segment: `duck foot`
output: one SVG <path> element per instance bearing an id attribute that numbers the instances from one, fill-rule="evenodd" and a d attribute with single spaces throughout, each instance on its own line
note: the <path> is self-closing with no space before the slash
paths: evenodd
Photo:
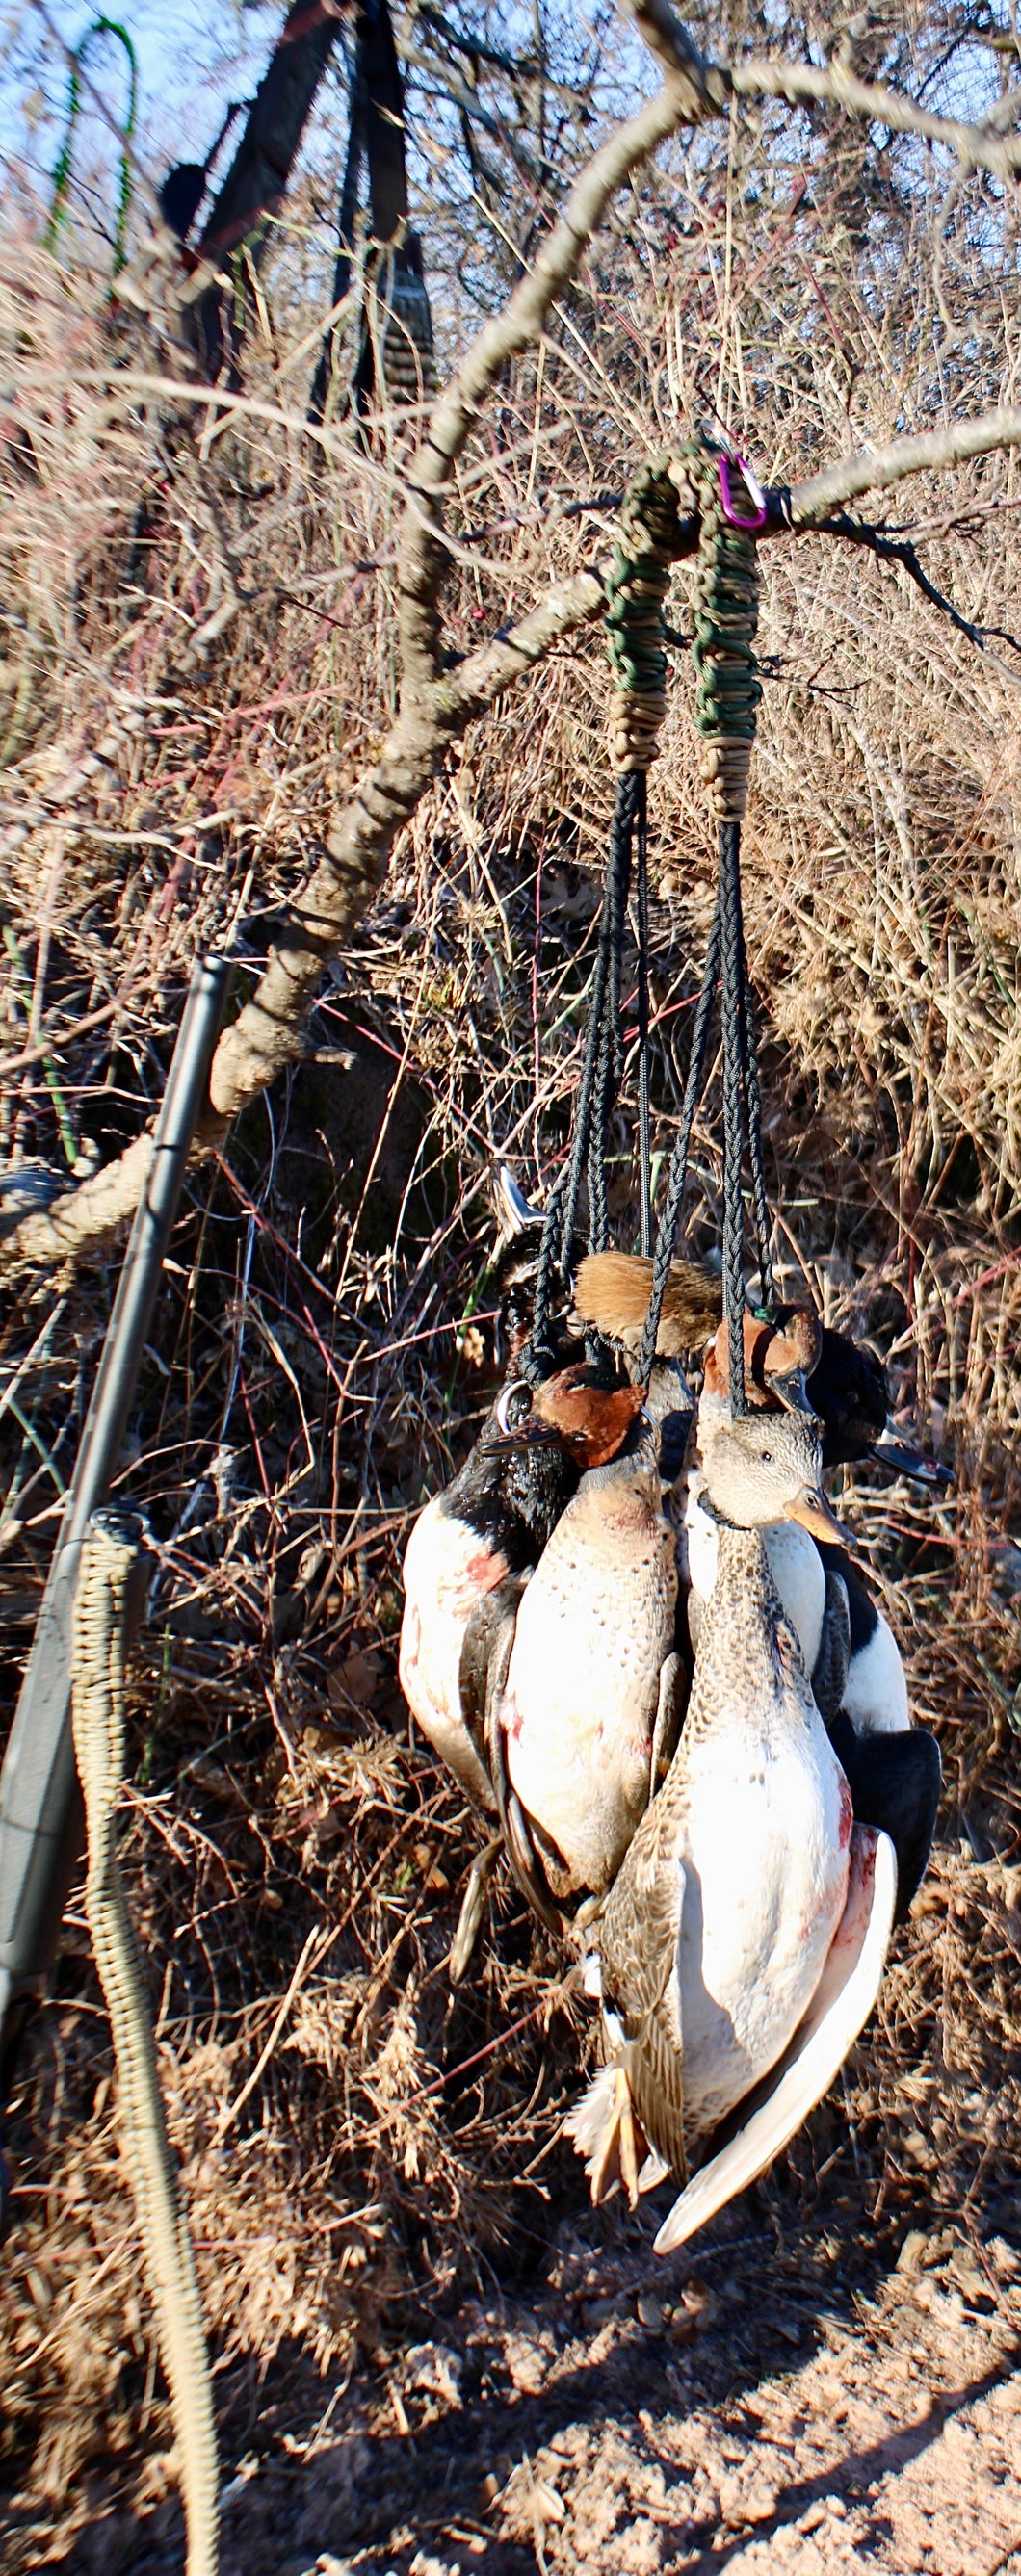
<path id="1" fill-rule="evenodd" d="M 626 2190 L 631 2211 L 636 2208 L 641 2190 L 650 2187 L 643 2170 L 655 2155 L 635 2111 L 626 2070 L 620 2063 L 601 2068 L 579 2105 L 564 2119 L 564 2132 L 572 2138 L 577 2152 L 585 2156 L 593 2206 L 599 2206 L 619 2183 Z"/>
<path id="2" fill-rule="evenodd" d="M 456 1987 L 464 1980 L 471 1962 L 481 1931 L 490 1880 L 503 1849 L 503 1838 L 499 1834 L 476 1856 L 470 1871 L 460 1911 L 457 1928 L 448 1958 L 448 1973 L 451 1985 Z"/>

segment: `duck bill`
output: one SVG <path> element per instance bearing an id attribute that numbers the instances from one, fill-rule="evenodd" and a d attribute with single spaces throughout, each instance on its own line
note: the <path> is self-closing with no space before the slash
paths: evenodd
<path id="1" fill-rule="evenodd" d="M 805 1528 L 815 1539 L 830 1543 L 847 1544 L 849 1535 L 834 1513 L 826 1497 L 821 1490 L 804 1487 L 796 1497 L 784 1506 L 784 1516 Z"/>
<path id="2" fill-rule="evenodd" d="M 953 1484 L 952 1472 L 939 1462 L 902 1440 L 888 1426 L 876 1441 L 870 1445 L 869 1454 L 872 1460 L 892 1474 L 900 1474 L 935 1488 L 947 1488 Z"/>
<path id="3" fill-rule="evenodd" d="M 770 1392 L 784 1409 L 807 1414 L 810 1420 L 818 1420 L 809 1395 L 803 1366 L 799 1365 L 783 1373 L 766 1372 L 766 1383 Z"/>
<path id="4" fill-rule="evenodd" d="M 498 1213 L 507 1232 L 513 1237 L 536 1224 L 540 1213 L 531 1206 L 506 1164 L 500 1164 L 497 1169 L 494 1191 Z"/>
<path id="5" fill-rule="evenodd" d="M 508 1456 L 533 1446 L 550 1445 L 561 1447 L 565 1445 L 562 1434 L 555 1425 L 543 1421 L 534 1414 L 516 1430 L 497 1434 L 485 1444 L 487 1451 Z"/>

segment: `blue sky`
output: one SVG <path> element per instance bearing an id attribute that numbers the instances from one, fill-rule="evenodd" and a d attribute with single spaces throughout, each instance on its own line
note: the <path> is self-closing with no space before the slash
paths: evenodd
<path id="1" fill-rule="evenodd" d="M 139 67 L 138 152 L 144 166 L 158 177 L 174 159 L 203 159 L 228 98 L 249 95 L 260 76 L 284 14 L 280 5 L 238 6 L 236 0 L 152 0 L 107 0 L 105 9 L 90 10 L 73 0 L 46 0 L 50 16 L 68 43 L 76 43 L 96 15 L 107 14 L 124 24 L 135 46 Z M 43 187 L 56 161 L 64 129 L 67 89 L 67 62 L 30 0 L 24 7 L 7 0 L 0 10 L 0 147 L 9 177 L 23 176 Z M 121 47 L 108 38 L 90 48 L 87 70 L 119 121 L 124 114 L 127 69 Z M 110 165 L 117 149 L 98 118 L 84 111 L 76 162 L 82 173 Z"/>

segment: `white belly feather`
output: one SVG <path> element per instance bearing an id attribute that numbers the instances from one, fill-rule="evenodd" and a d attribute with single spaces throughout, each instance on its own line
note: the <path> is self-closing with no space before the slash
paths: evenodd
<path id="1" fill-rule="evenodd" d="M 696 2136 L 718 2122 L 783 2051 L 812 1999 L 845 1901 L 852 1808 L 846 1782 L 821 1728 L 793 1744 L 769 1729 L 755 1742 L 745 1716 L 735 1712 L 734 1733 L 725 1728 L 690 1748 L 684 1828 L 677 1854 L 685 1873 L 678 1956 L 686 2125 Z"/>

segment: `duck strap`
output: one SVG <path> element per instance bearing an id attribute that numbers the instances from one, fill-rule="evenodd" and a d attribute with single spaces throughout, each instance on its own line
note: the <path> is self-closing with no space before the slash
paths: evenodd
<path id="1" fill-rule="evenodd" d="M 685 1186 L 692 1125 L 705 1074 L 710 1019 L 717 982 L 721 982 L 724 1136 L 724 1305 L 729 1328 L 731 1403 L 735 1414 L 745 1410 L 742 1161 L 746 1137 L 763 1311 L 774 1303 L 761 1132 L 761 1107 L 755 1022 L 743 927 L 740 872 L 740 837 L 761 689 L 754 652 L 758 607 L 756 540 L 767 520 L 763 499 L 740 462 L 705 438 L 685 448 L 680 464 L 695 495 L 701 524 L 693 658 L 697 678 L 696 723 L 702 739 L 701 766 L 719 836 L 719 873 L 717 901 L 696 1014 L 678 1140 L 671 1163 L 654 1256 L 652 1289 L 640 1356 L 640 1376 L 648 1384 Z"/>
<path id="2" fill-rule="evenodd" d="M 701 737 L 701 769 L 717 824 L 740 824 L 744 814 L 761 689 L 754 650 L 758 618 L 758 574 L 755 537 L 765 524 L 765 505 L 752 499 L 741 464 L 707 440 L 693 442 L 683 457 L 697 497 L 700 521 L 698 576 L 692 661 L 697 681 L 695 722 Z"/>
<path id="3" fill-rule="evenodd" d="M 639 468 L 626 495 L 608 585 L 607 648 L 613 679 L 609 723 L 611 756 L 619 778 L 615 829 L 629 829 L 638 852 L 635 879 L 638 939 L 637 1019 L 640 1191 L 640 1248 L 644 1258 L 651 1250 L 651 1152 L 648 1047 L 649 1023 L 649 977 L 646 777 L 657 751 L 666 704 L 665 604 L 671 566 L 680 551 L 680 489 L 675 470 L 670 459 L 660 458 Z M 603 1218 L 602 1186 L 597 1179 L 597 1201 Z M 600 1247 L 608 1239 L 604 1220 Z"/>
<path id="4" fill-rule="evenodd" d="M 621 510 L 621 529 L 607 582 L 607 648 L 613 679 L 610 709 L 610 749 L 618 775 L 646 774 L 658 753 L 658 737 L 666 709 L 666 666 L 664 608 L 671 567 L 680 550 L 679 493 L 669 459 L 661 458 L 638 469 Z"/>
<path id="5" fill-rule="evenodd" d="M 547 1348 L 554 1274 L 568 1275 L 583 1173 L 588 1180 L 590 1249 L 604 1250 L 610 1240 L 605 1171 L 606 1140 L 623 1073 L 621 1025 L 621 968 L 627 911 L 634 875 L 638 934 L 637 1019 L 642 1252 L 651 1248 L 648 1058 L 649 999 L 646 775 L 656 753 L 666 703 L 665 600 L 671 565 L 681 551 L 681 507 L 690 511 L 690 493 L 675 461 L 663 457 L 640 466 L 626 495 L 608 583 L 607 646 L 613 681 L 610 712 L 610 743 L 618 784 L 609 848 L 602 914 L 568 1164 L 548 1201 L 537 1275 L 534 1326 L 524 1365 L 533 1365 Z"/>

